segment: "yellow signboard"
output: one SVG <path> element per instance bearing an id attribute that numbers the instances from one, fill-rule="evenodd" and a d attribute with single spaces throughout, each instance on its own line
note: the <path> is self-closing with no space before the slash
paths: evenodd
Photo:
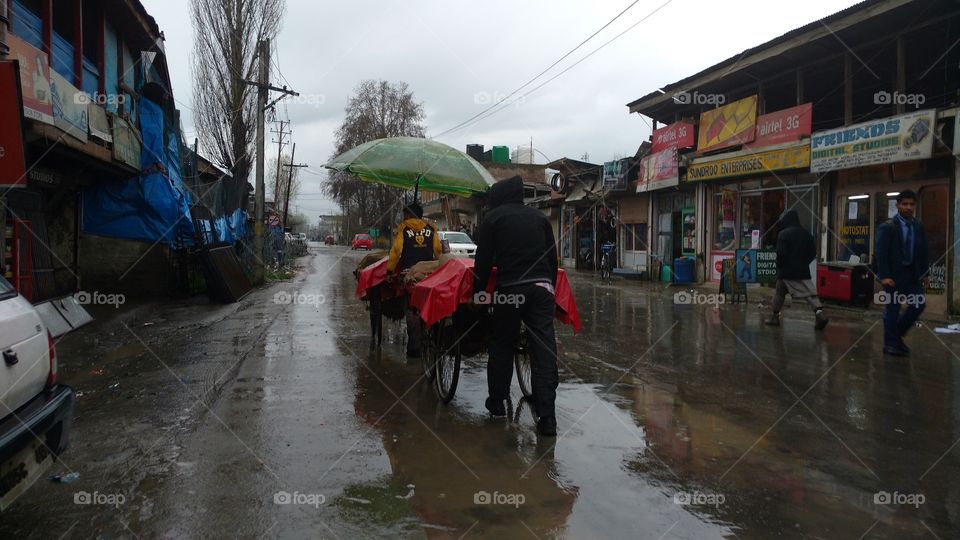
<path id="1" fill-rule="evenodd" d="M 810 164 L 810 149 L 808 145 L 800 145 L 787 148 L 763 151 L 732 158 L 718 159 L 701 163 L 692 163 L 687 170 L 687 181 L 697 181 L 749 175 L 760 175 L 781 170 L 808 168 Z"/>
<path id="2" fill-rule="evenodd" d="M 699 121 L 699 129 L 697 151 L 700 152 L 719 149 L 748 143 L 754 140 L 757 115 L 757 109 L 758 97 L 754 95 L 731 103 L 715 109 L 701 113 Z"/>

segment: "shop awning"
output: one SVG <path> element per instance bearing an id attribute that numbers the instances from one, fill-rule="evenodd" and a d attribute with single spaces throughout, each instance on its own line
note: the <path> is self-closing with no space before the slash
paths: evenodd
<path id="1" fill-rule="evenodd" d="M 571 192 L 564 201 L 569 202 L 575 202 L 587 199 L 598 194 L 600 190 L 598 188 L 598 178 L 588 178 L 584 179 L 578 178 L 571 178 L 573 185 Z"/>

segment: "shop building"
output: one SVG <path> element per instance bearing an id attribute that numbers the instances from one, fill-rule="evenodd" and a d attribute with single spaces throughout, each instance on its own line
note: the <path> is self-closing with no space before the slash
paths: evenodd
<path id="1" fill-rule="evenodd" d="M 176 286 L 173 250 L 192 241 L 188 188 L 183 184 L 182 141 L 179 118 L 172 95 L 162 32 L 139 1 L 72 0 L 0 0 L 5 9 L 5 56 L 0 56 L 0 105 L 3 109 L 4 154 L 16 155 L 18 159 L 0 159 L 0 241 L 3 245 L 3 272 L 25 297 L 36 303 L 73 294 L 76 290 L 121 292 L 130 296 L 166 293 Z"/>
<path id="2" fill-rule="evenodd" d="M 738 257 L 737 250 L 769 251 L 776 243 L 779 216 L 787 209 L 796 210 L 818 241 L 818 261 L 871 266 L 877 226 L 892 215 L 895 195 L 908 188 L 918 193 L 918 216 L 928 230 L 932 265 L 927 292 L 930 313 L 956 312 L 960 306 L 960 274 L 954 270 L 960 258 L 950 247 L 956 241 L 960 212 L 957 201 L 958 169 L 955 149 L 957 108 L 960 97 L 960 51 L 953 47 L 960 18 L 960 5 L 944 0 L 868 0 L 774 39 L 629 103 L 629 110 L 652 119 L 654 129 L 686 121 L 695 127 L 696 147 L 677 156 L 678 186 L 652 191 L 653 259 L 665 262 L 678 254 L 694 256 L 697 281 L 718 280 L 721 261 Z"/>

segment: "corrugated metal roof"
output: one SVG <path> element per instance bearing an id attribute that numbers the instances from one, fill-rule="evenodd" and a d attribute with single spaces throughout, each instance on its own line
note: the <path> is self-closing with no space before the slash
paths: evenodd
<path id="1" fill-rule="evenodd" d="M 762 44 L 744 51 L 697 73 L 663 87 L 627 104 L 631 112 L 644 112 L 640 110 L 655 105 L 654 101 L 658 103 L 666 97 L 671 100 L 673 91 L 687 90 L 690 82 L 726 68 L 728 73 L 739 63 L 747 58 L 809 33 L 822 30 L 838 20 L 875 8 L 889 10 L 913 2 L 922 3 L 922 0 L 865 0 L 854 5 L 823 18 L 793 30 Z M 798 42 L 797 47 L 804 44 Z"/>

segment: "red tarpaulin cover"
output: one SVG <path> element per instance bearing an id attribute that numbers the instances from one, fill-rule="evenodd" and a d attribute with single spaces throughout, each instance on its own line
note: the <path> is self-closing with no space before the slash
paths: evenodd
<path id="1" fill-rule="evenodd" d="M 409 292 L 411 305 L 419 310 L 421 317 L 427 325 L 431 325 L 453 314 L 459 305 L 471 302 L 473 298 L 473 259 L 452 259 L 425 279 L 416 284 Z M 575 334 L 581 330 L 581 324 L 573 295 L 565 272 L 561 268 L 558 272 L 555 292 L 557 308 L 555 315 L 558 320 L 573 327 Z M 494 290 L 496 274 L 494 269 L 486 288 L 489 293 Z"/>
<path id="2" fill-rule="evenodd" d="M 367 289 L 374 287 L 386 281 L 387 273 L 386 267 L 389 257 L 384 256 L 380 261 L 367 267 L 360 271 L 358 281 L 356 292 L 357 299 L 363 299 Z"/>

